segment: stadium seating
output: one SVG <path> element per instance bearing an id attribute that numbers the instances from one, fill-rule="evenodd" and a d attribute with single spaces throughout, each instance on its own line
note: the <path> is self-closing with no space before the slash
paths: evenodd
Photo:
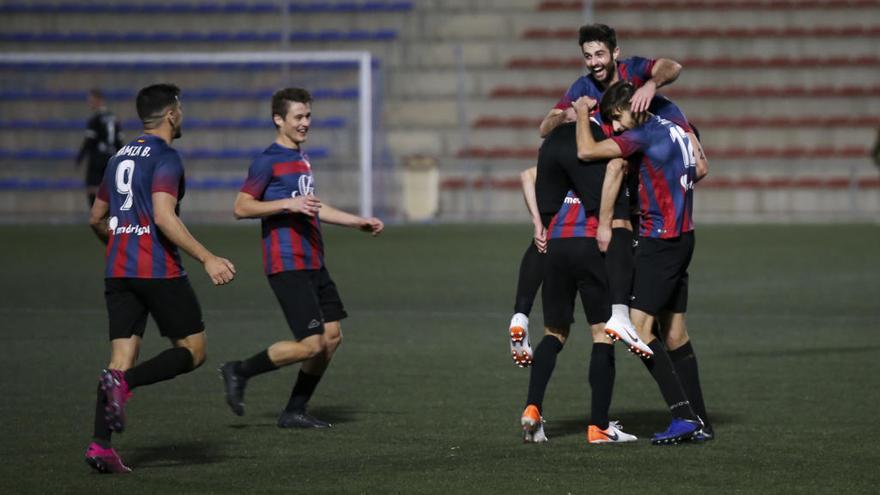
<path id="1" fill-rule="evenodd" d="M 154 13 L 175 14 L 244 13 L 248 14 L 263 13 L 281 13 L 282 7 L 278 1 L 260 1 L 249 3 L 236 1 L 225 3 L 203 1 L 199 2 L 190 2 L 180 1 L 169 3 L 147 2 L 80 2 L 30 3 L 11 1 L 0 5 L 0 13 L 29 13 L 52 14 L 86 13 L 91 14 L 118 14 L 116 15 Z M 413 9 L 413 1 L 359 1 L 313 2 L 290 2 L 288 11 L 298 13 L 371 13 L 406 12 Z"/>
<path id="2" fill-rule="evenodd" d="M 0 123 L 0 130 L 8 130 L 81 131 L 84 125 L 83 119 L 2 119 Z M 269 129 L 273 128 L 272 122 L 264 118 L 220 119 L 209 119 L 187 118 L 186 123 L 187 129 Z M 337 129 L 344 128 L 347 124 L 347 120 L 343 117 L 331 117 L 311 120 L 311 127 L 318 129 Z M 129 119 L 121 122 L 122 129 L 138 129 L 141 125 L 141 121 L 134 119 Z"/>
<path id="3" fill-rule="evenodd" d="M 282 40 L 282 33 L 278 31 L 247 31 L 217 31 L 205 32 L 195 31 L 173 32 L 160 31 L 154 32 L 133 31 L 113 32 L 39 32 L 25 31 L 0 33 L 0 42 L 21 43 L 189 43 L 235 43 L 254 42 L 277 43 Z M 339 30 L 307 31 L 297 31 L 289 33 L 288 40 L 295 42 L 338 42 L 391 41 L 397 39 L 397 31 L 388 29 L 374 31 L 362 30 L 343 31 Z"/>

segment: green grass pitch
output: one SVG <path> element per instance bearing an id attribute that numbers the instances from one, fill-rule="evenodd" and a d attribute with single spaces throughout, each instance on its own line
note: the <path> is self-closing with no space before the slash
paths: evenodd
<path id="1" fill-rule="evenodd" d="M 720 226 L 699 228 L 691 278 L 689 325 L 698 356 L 707 404 L 716 426 L 717 440 L 704 445 L 653 447 L 643 438 L 666 427 L 668 420 L 657 388 L 637 359 L 617 346 L 617 378 L 611 416 L 643 439 L 633 445 L 589 446 L 585 440 L 589 388 L 587 382 L 590 341 L 581 311 L 570 341 L 560 356 L 544 405 L 549 444 L 522 445 L 518 425 L 529 374 L 511 364 L 506 337 L 519 260 L 531 234 L 529 225 L 489 225 L 392 227 L 378 238 L 327 226 L 327 261 L 351 316 L 343 322 L 344 343 L 311 403 L 312 412 L 335 423 L 330 431 L 286 431 L 274 426 L 295 377 L 296 367 L 252 379 L 247 392 L 247 415 L 235 418 L 225 406 L 216 367 L 223 361 L 251 355 L 290 334 L 261 270 L 257 224 L 195 227 L 194 233 L 215 252 L 233 260 L 239 272 L 233 285 L 215 289 L 196 262 L 184 260 L 203 306 L 209 338 L 208 363 L 191 374 L 137 391 L 129 404 L 129 428 L 113 442 L 134 473 L 128 476 L 98 476 L 81 459 L 90 437 L 96 377 L 109 355 L 102 291 L 103 253 L 86 226 L 0 226 L 2 352 L 0 390 L 0 493 L 527 493 L 878 493 L 880 455 L 880 231 L 876 225 L 828 226 Z M 167 345 L 150 323 L 141 357 L 150 357 Z M 540 304 L 533 310 L 533 344 L 541 324 Z"/>

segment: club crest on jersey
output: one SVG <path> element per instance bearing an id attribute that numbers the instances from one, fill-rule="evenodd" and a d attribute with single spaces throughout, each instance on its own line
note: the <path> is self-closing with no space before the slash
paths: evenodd
<path id="1" fill-rule="evenodd" d="M 292 197 L 314 195 L 314 184 L 313 177 L 310 175 L 304 174 L 299 177 L 298 182 L 298 190 L 293 191 L 291 195 Z"/>

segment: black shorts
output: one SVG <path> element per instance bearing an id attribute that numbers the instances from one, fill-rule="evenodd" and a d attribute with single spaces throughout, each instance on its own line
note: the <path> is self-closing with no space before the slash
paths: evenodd
<path id="1" fill-rule="evenodd" d="M 574 321 L 574 305 L 576 294 L 580 293 L 586 317 L 590 325 L 606 322 L 611 314 L 607 277 L 604 260 L 600 252 L 595 238 L 564 238 L 549 241 L 542 292 L 542 298 L 545 326 L 553 328 L 568 328 Z"/>
<path id="2" fill-rule="evenodd" d="M 631 306 L 655 317 L 661 311 L 667 310 L 673 313 L 685 313 L 687 308 L 688 288 L 688 268 L 693 254 L 695 243 L 694 231 L 690 231 L 674 239 L 661 239 L 640 237 L 635 253 L 634 279 Z"/>
<path id="3" fill-rule="evenodd" d="M 109 335 L 111 340 L 130 337 L 135 335 L 143 337 L 148 314 L 152 315 L 162 336 L 172 339 L 178 340 L 205 330 L 199 302 L 186 276 L 169 279 L 110 278 L 105 279 L 105 297 L 109 320 Z"/>
<path id="4" fill-rule="evenodd" d="M 294 337 L 298 340 L 324 332 L 324 323 L 338 321 L 348 316 L 347 315 L 335 284 L 325 266 L 318 270 L 301 270 L 280 272 L 269 276 L 268 281 L 280 304 Z"/>

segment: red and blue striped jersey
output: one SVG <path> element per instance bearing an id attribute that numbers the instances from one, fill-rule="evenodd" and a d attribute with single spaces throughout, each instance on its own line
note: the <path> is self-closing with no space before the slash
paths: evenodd
<path id="1" fill-rule="evenodd" d="M 629 81 L 637 88 L 642 86 L 650 79 L 655 60 L 638 57 L 631 57 L 617 62 L 617 70 L 618 80 Z M 601 88 L 598 82 L 590 74 L 581 77 L 576 80 L 553 108 L 564 110 L 570 108 L 573 102 L 583 96 L 589 96 L 597 101 L 601 100 L 605 90 Z M 594 112 L 598 113 L 598 105 Z"/>
<path id="2" fill-rule="evenodd" d="M 641 152 L 641 161 L 639 165 L 639 197 L 642 214 L 640 225 L 640 236 L 662 239 L 674 238 L 694 229 L 692 216 L 693 208 L 693 191 L 696 166 L 692 144 L 682 128 L 658 116 L 651 116 L 643 125 L 626 131 L 618 136 L 611 137 L 619 146 L 625 158 Z"/>
<path id="3" fill-rule="evenodd" d="M 287 271 L 320 269 L 323 265 L 323 244 L 319 219 L 301 214 L 283 213 L 262 218 L 262 234 L 264 269 L 267 275 Z M 262 201 L 271 201 L 315 193 L 315 189 L 311 166 L 305 153 L 273 143 L 257 157 L 249 168 L 248 176 L 240 191 Z"/>
<path id="4" fill-rule="evenodd" d="M 596 238 L 598 223 L 598 217 L 595 212 L 587 212 L 584 207 L 580 199 L 573 190 L 569 190 L 565 197 L 562 205 L 558 211 L 551 220 L 547 228 L 547 239 L 577 238 Z"/>
<path id="5" fill-rule="evenodd" d="M 97 197 L 109 203 L 109 240 L 106 251 L 105 278 L 147 278 L 156 279 L 181 277 L 185 275 L 178 248 L 155 226 L 152 193 L 165 192 L 181 200 L 185 192 L 185 180 L 184 169 L 179 154 L 162 139 L 151 135 L 142 135 L 121 148 L 109 161 Z"/>

